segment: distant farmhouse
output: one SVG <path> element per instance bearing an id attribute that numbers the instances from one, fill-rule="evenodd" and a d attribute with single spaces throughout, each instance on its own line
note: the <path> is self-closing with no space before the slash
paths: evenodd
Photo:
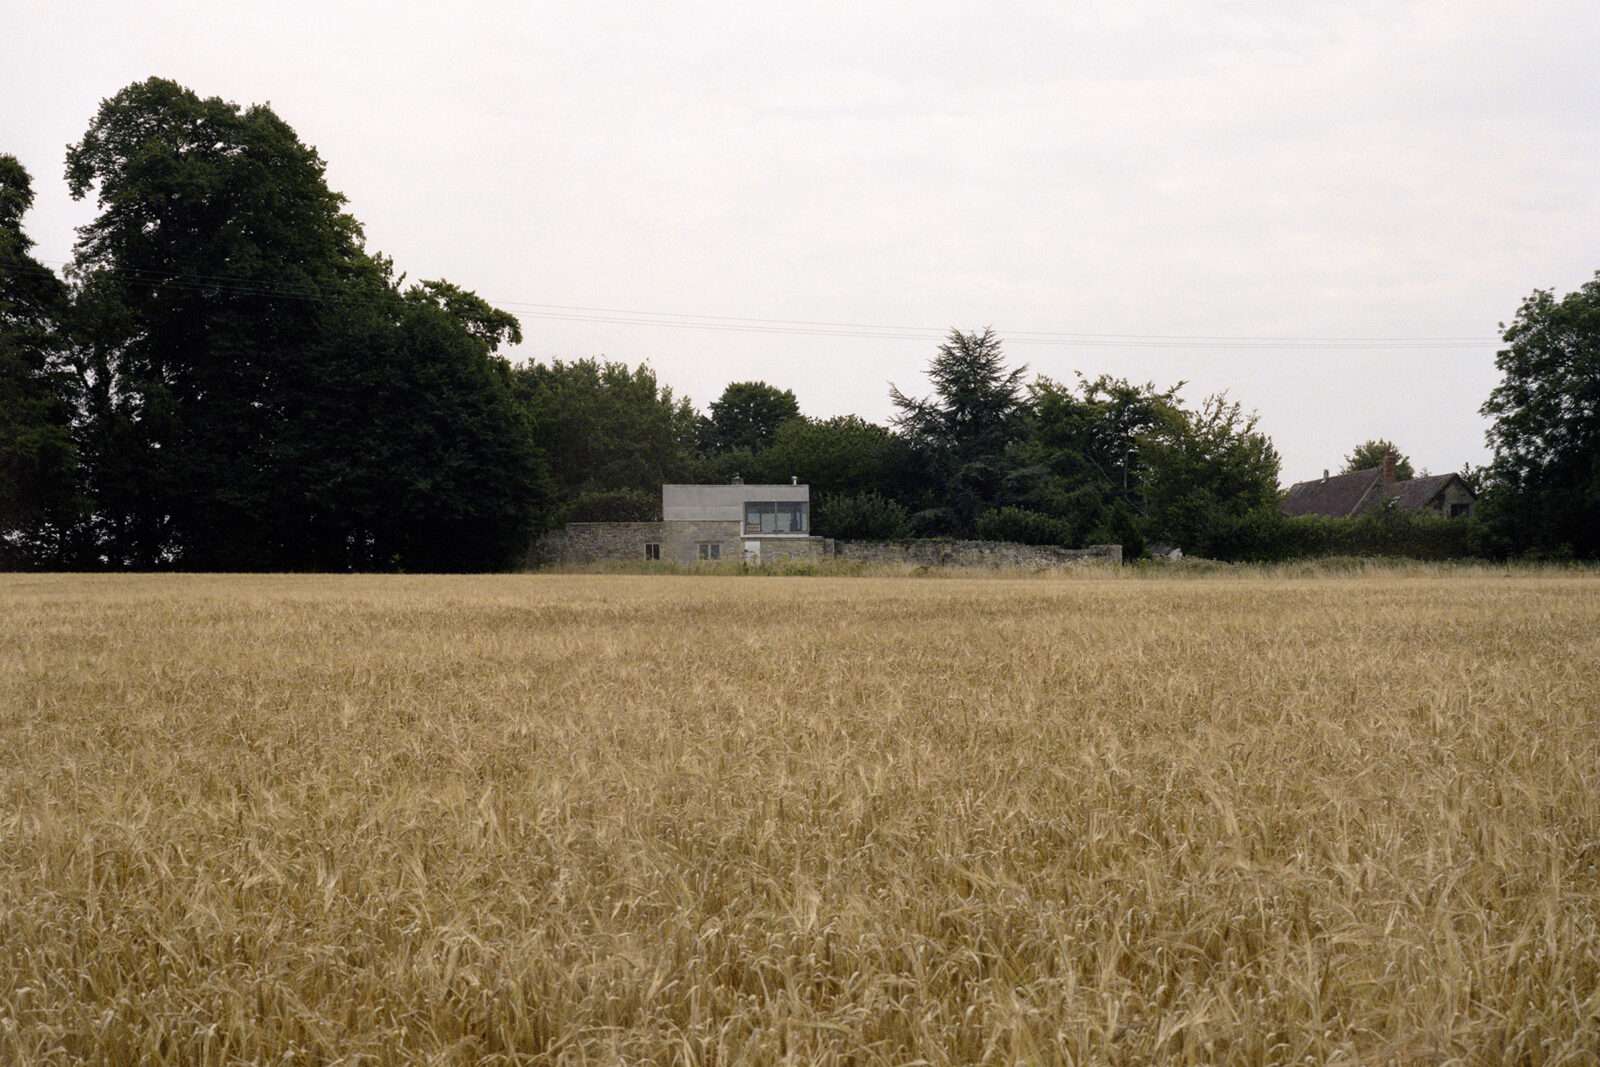
<path id="1" fill-rule="evenodd" d="M 1429 511 L 1452 518 L 1468 517 L 1473 513 L 1477 498 L 1458 474 L 1417 477 L 1401 481 L 1395 480 L 1394 457 L 1392 452 L 1381 466 L 1330 477 L 1326 471 L 1321 479 L 1297 483 L 1290 487 L 1281 503 L 1281 511 L 1288 516 L 1313 515 L 1331 517 L 1355 517 L 1390 506 L 1408 511 Z"/>
<path id="2" fill-rule="evenodd" d="M 725 560 L 755 562 L 816 558 L 833 553 L 832 541 L 810 535 L 811 511 L 809 487 L 793 479 L 790 484 L 746 484 L 736 477 L 731 484 L 663 484 L 660 521 L 569 523 L 560 536 L 560 544 L 552 547 L 564 562 L 580 562 L 640 560 L 690 564 Z"/>

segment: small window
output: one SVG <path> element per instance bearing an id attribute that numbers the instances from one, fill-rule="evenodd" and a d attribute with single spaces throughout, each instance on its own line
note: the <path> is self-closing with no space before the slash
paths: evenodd
<path id="1" fill-rule="evenodd" d="M 660 551 L 662 546 L 658 543 L 646 543 L 644 547 L 645 559 L 651 561 L 659 561 L 661 557 Z"/>
<path id="2" fill-rule="evenodd" d="M 721 544 L 718 542 L 700 542 L 698 545 L 698 558 L 703 561 L 710 560 L 720 560 L 720 554 Z"/>
<path id="3" fill-rule="evenodd" d="M 1470 510 L 1470 504 L 1466 503 L 1452 503 L 1449 508 L 1449 518 L 1458 518 L 1467 515 Z"/>

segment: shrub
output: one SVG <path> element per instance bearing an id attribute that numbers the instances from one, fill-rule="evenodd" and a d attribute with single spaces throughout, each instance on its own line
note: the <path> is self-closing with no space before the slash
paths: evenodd
<path id="1" fill-rule="evenodd" d="M 1285 517 L 1271 512 L 1253 512 L 1215 533 L 1210 553 L 1223 560 L 1266 562 L 1339 556 L 1403 558 L 1421 560 L 1443 560 L 1471 558 L 1482 554 L 1482 540 L 1477 523 L 1471 520 L 1452 519 L 1429 512 L 1410 512 L 1392 508 L 1353 518 L 1310 516 Z"/>
<path id="2" fill-rule="evenodd" d="M 1068 545 L 1072 539 L 1071 525 L 1064 521 L 1043 513 L 1008 506 L 986 512 L 978 517 L 977 534 L 981 540 L 1011 542 L 1034 545 Z"/>
<path id="3" fill-rule="evenodd" d="M 813 505 L 812 525 L 813 532 L 823 536 L 841 539 L 872 540 L 893 540 L 908 537 L 911 532 L 910 516 L 904 506 L 874 491 L 852 494 L 822 494 Z"/>

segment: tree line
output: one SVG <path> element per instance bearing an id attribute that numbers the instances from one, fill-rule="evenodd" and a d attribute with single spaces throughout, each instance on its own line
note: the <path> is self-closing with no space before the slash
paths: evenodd
<path id="1" fill-rule="evenodd" d="M 926 391 L 891 389 L 892 422 L 807 417 L 790 391 L 762 382 L 733 382 L 702 414 L 646 367 L 592 359 L 513 365 L 503 352 L 523 340 L 518 319 L 447 279 L 409 280 L 366 244 L 361 227 L 326 181 L 324 160 L 269 108 L 203 98 L 174 82 L 150 78 L 104 101 L 65 161 L 69 191 L 98 205 L 62 274 L 35 260 L 21 220 L 33 201 L 31 177 L 14 157 L 0 155 L 0 564 L 12 567 L 255 570 L 481 570 L 514 566 L 538 531 L 564 521 L 653 518 L 663 481 L 806 481 L 813 487 L 815 532 L 840 537 L 960 536 L 1058 544 L 1121 543 L 1130 557 L 1159 541 L 1219 559 L 1276 558 L 1343 540 L 1278 514 L 1279 456 L 1251 413 L 1221 394 L 1191 404 L 1173 387 L 1103 376 L 1057 381 L 1009 364 L 995 332 L 953 330 L 929 360 Z M 1600 276 L 1571 295 L 1537 291 L 1520 308 L 1497 359 L 1503 380 L 1486 403 L 1494 461 L 1463 473 L 1481 495 L 1481 519 L 1454 527 L 1451 543 L 1480 554 L 1600 555 Z M 1365 442 L 1349 462 L 1370 464 L 1390 443 Z"/>

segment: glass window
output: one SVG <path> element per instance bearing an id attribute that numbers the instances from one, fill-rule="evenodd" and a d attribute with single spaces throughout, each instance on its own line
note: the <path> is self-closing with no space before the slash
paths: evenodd
<path id="1" fill-rule="evenodd" d="M 658 543 L 646 543 L 644 547 L 646 560 L 659 561 L 661 545 Z"/>
<path id="2" fill-rule="evenodd" d="M 721 545 L 717 542 L 700 542 L 698 545 L 698 556 L 700 560 L 719 560 Z"/>
<path id="3" fill-rule="evenodd" d="M 745 507 L 745 532 L 749 534 L 763 533 L 770 534 L 803 533 L 807 530 L 808 503 L 802 502 L 748 502 Z"/>

